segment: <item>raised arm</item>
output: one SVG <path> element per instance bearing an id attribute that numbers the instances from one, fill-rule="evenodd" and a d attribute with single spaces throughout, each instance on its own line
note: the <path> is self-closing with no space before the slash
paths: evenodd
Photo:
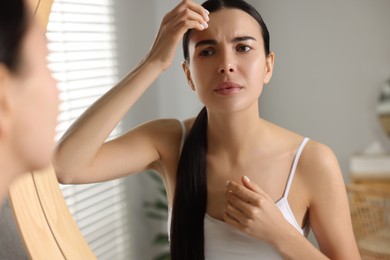
<path id="1" fill-rule="evenodd" d="M 67 183 L 86 183 L 114 179 L 147 168 L 154 162 L 159 161 L 161 156 L 158 145 L 159 132 L 164 126 L 164 122 L 160 121 L 152 122 L 142 125 L 132 130 L 115 140 L 109 142 L 105 142 L 110 133 L 136 101 L 161 73 L 169 67 L 172 62 L 177 47 L 184 33 L 189 29 L 204 30 L 207 26 L 208 17 L 205 10 L 199 5 L 190 1 L 183 1 L 170 12 L 165 15 L 156 38 L 150 51 L 134 70 L 127 75 L 115 86 L 85 111 L 77 121 L 71 126 L 60 140 L 54 157 L 53 164 L 60 182 Z"/>

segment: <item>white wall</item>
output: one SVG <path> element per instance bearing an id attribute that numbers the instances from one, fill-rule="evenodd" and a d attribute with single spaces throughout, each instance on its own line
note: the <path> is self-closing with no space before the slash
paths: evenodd
<path id="1" fill-rule="evenodd" d="M 116 20 L 118 65 L 119 69 L 118 73 L 122 78 L 132 68 L 133 68 L 149 49 L 156 32 L 155 24 L 154 22 L 156 15 L 155 1 L 121 0 L 114 0 L 114 9 Z M 157 252 L 151 245 L 155 231 L 162 225 L 146 219 L 146 212 L 144 206 L 144 202 L 152 199 L 156 195 L 154 186 L 146 174 L 140 174 L 127 177 L 125 181 L 126 185 L 126 193 L 128 204 L 129 219 L 128 219 L 130 234 L 130 243 L 129 247 L 131 260 L 142 259 L 150 260 Z M 156 88 L 153 87 L 147 91 L 123 120 L 123 125 L 125 129 L 131 128 L 140 123 L 154 118 L 158 116 L 158 97 Z"/>
<path id="2" fill-rule="evenodd" d="M 265 89 L 260 99 L 260 109 L 262 116 L 275 123 L 328 145 L 334 150 L 340 162 L 346 181 L 348 181 L 348 160 L 352 154 L 362 150 L 378 137 L 375 113 L 375 101 L 380 87 L 390 76 L 390 0 L 351 0 L 315 1 L 311 0 L 279 1 L 251 0 L 250 2 L 260 11 L 268 26 L 271 36 L 271 48 L 276 54 L 276 66 L 272 81 Z M 168 1 L 150 0 L 146 1 L 128 0 L 115 0 L 118 20 L 118 47 L 120 75 L 124 75 L 149 49 L 163 15 L 179 1 Z M 197 114 L 201 106 L 187 84 L 181 69 L 182 54 L 180 48 L 170 69 L 161 76 L 150 90 L 139 100 L 134 108 L 124 120 L 125 127 L 131 127 L 143 121 L 161 117 L 173 117 L 181 119 Z M 155 253 L 150 248 L 151 232 L 155 227 L 144 221 L 142 201 L 155 195 L 152 184 L 145 175 L 129 176 L 129 197 L 132 202 L 133 229 L 135 236 L 133 251 L 134 259 L 149 259 Z"/>

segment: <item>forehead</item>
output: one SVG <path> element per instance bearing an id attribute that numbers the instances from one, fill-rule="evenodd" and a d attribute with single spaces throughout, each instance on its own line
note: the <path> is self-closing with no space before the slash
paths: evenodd
<path id="1" fill-rule="evenodd" d="M 250 36 L 254 37 L 258 42 L 262 41 L 262 37 L 261 28 L 257 21 L 253 17 L 247 13 L 239 9 L 228 8 L 224 8 L 216 12 L 212 12 L 209 16 L 210 17 L 209 26 L 205 31 L 199 31 L 193 30 L 190 41 L 193 43 L 206 38 L 209 39 L 224 40 L 228 40 L 240 36 Z"/>

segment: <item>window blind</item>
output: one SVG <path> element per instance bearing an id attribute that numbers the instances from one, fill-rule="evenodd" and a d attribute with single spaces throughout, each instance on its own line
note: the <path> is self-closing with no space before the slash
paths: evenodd
<path id="1" fill-rule="evenodd" d="M 57 141 L 72 123 L 98 98 L 116 83 L 118 78 L 116 64 L 114 19 L 113 15 L 112 0 L 54 0 L 48 26 L 47 34 L 49 53 L 48 59 L 49 65 L 58 84 L 61 102 L 59 120 L 56 137 Z M 117 180 L 108 182 L 84 185 L 61 185 L 65 199 L 74 218 L 81 232 L 85 237 L 91 248 L 99 260 L 110 259 L 130 259 L 128 250 L 129 240 L 127 220 L 128 215 L 126 209 L 123 181 Z M 119 124 L 108 138 L 112 138 L 121 134 L 121 125 Z"/>

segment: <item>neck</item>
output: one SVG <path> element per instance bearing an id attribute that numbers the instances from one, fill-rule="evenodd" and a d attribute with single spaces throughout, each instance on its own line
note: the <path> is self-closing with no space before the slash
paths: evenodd
<path id="1" fill-rule="evenodd" d="M 10 154 L 4 151 L 1 146 L 0 149 L 0 206 L 3 202 L 3 200 L 6 196 L 7 191 L 8 192 L 9 185 L 13 182 L 15 178 L 21 174 L 18 173 L 23 171 L 17 169 L 17 165 L 14 159 L 13 161 L 10 155 Z"/>
<path id="2" fill-rule="evenodd" d="M 208 142 L 209 152 L 218 151 L 222 150 L 235 158 L 239 158 L 240 153 L 244 153 L 248 151 L 253 147 L 258 147 L 258 143 L 261 142 L 261 133 L 266 133 L 265 125 L 266 126 L 265 121 L 260 118 L 258 107 L 259 106 L 255 105 L 247 109 L 238 112 L 221 114 L 209 112 L 208 117 Z"/>

